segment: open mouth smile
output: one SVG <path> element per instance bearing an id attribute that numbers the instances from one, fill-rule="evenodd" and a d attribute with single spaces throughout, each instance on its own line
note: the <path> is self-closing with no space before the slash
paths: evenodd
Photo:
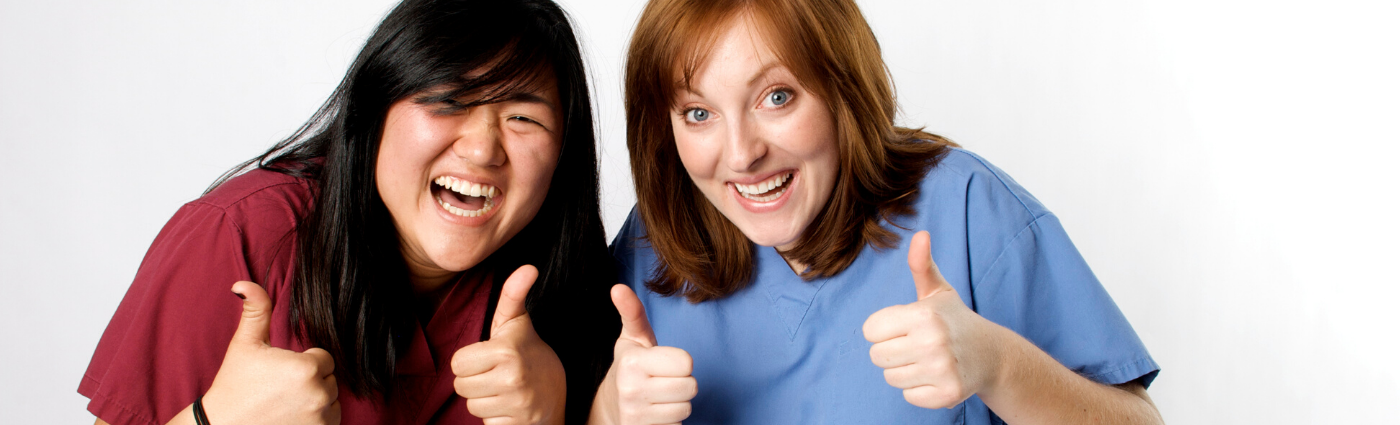
<path id="1" fill-rule="evenodd" d="M 754 184 L 748 184 L 732 183 L 738 193 L 746 199 L 761 203 L 766 202 L 770 202 L 781 197 L 789 187 L 789 183 L 793 176 L 793 172 L 786 172 L 774 176 L 768 180 Z"/>
<path id="2" fill-rule="evenodd" d="M 433 180 L 436 199 L 439 205 L 452 214 L 463 217 L 479 217 L 485 215 L 491 211 L 495 205 L 495 198 L 502 192 L 493 186 L 475 183 L 449 176 L 440 176 Z"/>

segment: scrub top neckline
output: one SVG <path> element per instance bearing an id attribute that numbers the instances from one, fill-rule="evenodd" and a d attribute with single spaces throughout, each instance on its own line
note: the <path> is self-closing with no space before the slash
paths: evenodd
<path id="1" fill-rule="evenodd" d="M 776 248 L 759 247 L 755 256 L 755 273 L 752 285 L 766 296 L 779 320 L 788 332 L 790 340 L 795 339 L 801 326 L 817 295 L 830 279 L 825 277 L 807 281 L 795 273 L 786 260 L 777 252 Z"/>

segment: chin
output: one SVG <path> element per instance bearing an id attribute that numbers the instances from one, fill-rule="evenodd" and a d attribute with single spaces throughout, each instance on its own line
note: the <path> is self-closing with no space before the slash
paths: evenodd
<path id="1" fill-rule="evenodd" d="M 800 235 L 789 232 L 778 233 L 773 231 L 771 227 L 758 224 L 751 224 L 750 226 L 740 227 L 741 232 L 754 244 L 766 247 L 775 247 L 787 245 L 796 242 Z"/>
<path id="2" fill-rule="evenodd" d="M 481 263 L 485 259 L 486 255 L 474 252 L 457 252 L 455 253 L 446 253 L 432 257 L 433 261 L 440 268 L 447 271 L 455 272 L 459 272 L 471 269 Z"/>

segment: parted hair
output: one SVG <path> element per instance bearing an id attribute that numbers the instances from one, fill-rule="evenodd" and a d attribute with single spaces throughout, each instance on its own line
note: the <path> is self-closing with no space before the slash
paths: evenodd
<path id="1" fill-rule="evenodd" d="M 652 0 L 645 7 L 631 40 L 625 70 L 625 96 L 628 148 L 638 202 L 637 211 L 647 231 L 645 238 L 660 260 L 646 284 L 651 290 L 664 295 L 684 295 L 691 303 L 721 298 L 750 283 L 754 267 L 754 244 L 704 197 L 689 178 L 678 156 L 670 118 L 678 91 L 687 88 L 723 32 L 733 23 L 750 21 L 802 85 L 824 101 L 835 122 L 840 170 L 830 199 L 794 247 L 781 255 L 811 266 L 801 274 L 805 280 L 834 275 L 849 267 L 866 245 L 889 250 L 898 243 L 897 235 L 885 227 L 893 219 L 913 212 L 911 204 L 923 178 L 954 144 L 939 136 L 893 125 L 896 109 L 894 89 L 874 34 L 853 0 Z"/>

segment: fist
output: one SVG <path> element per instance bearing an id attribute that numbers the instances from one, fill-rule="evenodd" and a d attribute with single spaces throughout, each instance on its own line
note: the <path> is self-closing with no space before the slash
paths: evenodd
<path id="1" fill-rule="evenodd" d="M 930 255 L 929 236 L 927 232 L 918 232 L 911 241 L 908 261 L 919 299 L 910 304 L 887 307 L 871 315 L 863 325 L 864 337 L 874 344 L 870 350 L 871 361 L 883 370 L 887 383 L 903 390 L 904 397 L 910 404 L 931 409 L 955 406 L 989 385 L 997 362 L 996 352 L 981 335 L 988 335 L 980 328 L 990 323 L 966 307 L 956 291 L 940 274 Z"/>
<path id="2" fill-rule="evenodd" d="M 553 350 L 537 336 L 525 307 L 526 296 L 539 274 L 534 266 L 526 265 L 516 270 L 504 283 L 491 324 L 489 339 L 460 348 L 452 358 L 451 366 L 455 376 L 454 385 L 457 394 L 465 399 L 470 413 L 482 419 L 486 425 L 562 423 L 566 395 L 565 374 L 562 364 Z"/>
<path id="3" fill-rule="evenodd" d="M 628 286 L 618 284 L 611 291 L 612 299 L 620 314 L 623 326 L 615 346 L 614 361 L 600 390 L 599 400 L 611 400 L 604 415 L 612 419 L 608 422 L 630 425 L 679 423 L 691 414 L 690 400 L 697 394 L 696 380 L 692 375 L 692 358 L 686 351 L 673 347 L 658 346 L 653 332 L 646 317 L 644 308 L 635 294 Z"/>
<path id="4" fill-rule="evenodd" d="M 206 415 L 215 423 L 260 424 L 340 424 L 340 406 L 332 356 L 321 348 L 312 348 L 300 353 L 270 346 L 269 332 L 272 304 L 265 290 L 254 282 L 240 281 L 233 286 L 233 292 L 244 298 L 242 316 L 222 363 L 210 388 L 203 398 Z"/>

